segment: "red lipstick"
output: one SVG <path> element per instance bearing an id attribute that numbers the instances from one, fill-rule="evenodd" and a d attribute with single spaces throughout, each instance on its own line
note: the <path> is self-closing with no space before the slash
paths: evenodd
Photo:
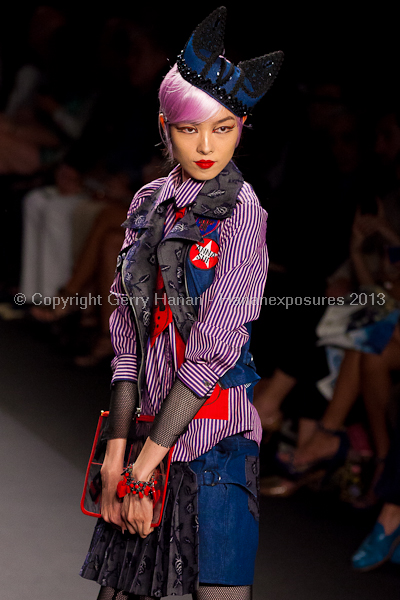
<path id="1" fill-rule="evenodd" d="M 203 169 L 207 169 L 211 167 L 215 164 L 215 161 L 206 160 L 202 160 L 200 161 L 196 161 L 196 163 L 199 167 Z"/>

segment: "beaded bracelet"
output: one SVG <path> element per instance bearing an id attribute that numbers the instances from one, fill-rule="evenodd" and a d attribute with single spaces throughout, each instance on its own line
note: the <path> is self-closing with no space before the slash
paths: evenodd
<path id="1" fill-rule="evenodd" d="M 132 478 L 132 473 L 133 465 L 129 465 L 123 470 L 122 476 L 125 478 L 117 484 L 117 495 L 121 500 L 126 495 L 130 493 L 134 495 L 138 494 L 139 498 L 143 498 L 144 495 L 149 497 L 153 500 L 154 498 L 155 486 L 157 482 L 153 473 L 149 481 L 138 481 Z"/>

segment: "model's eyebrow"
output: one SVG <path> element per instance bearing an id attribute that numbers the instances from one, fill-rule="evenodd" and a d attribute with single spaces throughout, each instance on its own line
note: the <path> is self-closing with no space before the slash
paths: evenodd
<path id="1" fill-rule="evenodd" d="M 214 123 L 214 126 L 219 125 L 227 121 L 235 121 L 235 118 L 232 116 L 228 116 Z"/>

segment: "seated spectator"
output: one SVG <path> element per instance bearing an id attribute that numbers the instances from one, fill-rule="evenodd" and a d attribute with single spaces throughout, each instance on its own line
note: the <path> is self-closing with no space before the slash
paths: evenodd
<path id="1" fill-rule="evenodd" d="M 35 189 L 28 193 L 23 200 L 23 221 L 22 262 L 20 290 L 26 297 L 29 303 L 33 303 L 35 297 L 39 298 L 56 296 L 59 290 L 71 276 L 73 263 L 72 237 L 73 239 L 72 220 L 74 211 L 79 204 L 88 197 L 83 184 L 82 176 L 72 167 L 64 163 L 55 169 L 55 185 L 49 185 Z"/>
<path id="2" fill-rule="evenodd" d="M 87 236 L 74 264 L 71 277 L 64 281 L 60 294 L 65 300 L 53 309 L 48 307 L 40 306 L 33 306 L 30 312 L 32 316 L 39 321 L 50 323 L 60 319 L 80 309 L 74 300 L 76 296 L 82 296 L 90 291 L 95 296 L 100 296 L 98 334 L 94 344 L 88 355 L 75 357 L 75 365 L 83 367 L 93 367 L 107 359 L 113 354 L 109 332 L 109 318 L 115 307 L 109 298 L 111 284 L 114 279 L 116 260 L 124 239 L 124 230 L 120 225 L 125 221 L 127 211 L 132 195 L 132 191 L 129 186 L 129 178 L 126 174 L 122 173 L 117 176 L 109 176 L 103 183 L 101 198 L 102 205 L 95 218 Z M 143 184 L 163 174 L 162 167 L 159 161 L 153 159 L 143 170 Z M 86 204 L 79 203 L 76 210 L 80 212 L 83 207 L 85 214 L 88 210 Z M 94 214 L 91 208 L 90 213 Z"/>
<path id="3" fill-rule="evenodd" d="M 342 437 L 341 428 L 350 410 L 361 391 L 360 380 L 360 353 L 357 349 L 342 351 L 343 360 L 341 372 L 336 382 L 332 400 L 321 392 L 321 388 L 315 384 L 326 374 L 327 363 L 323 347 L 316 347 L 317 337 L 301 351 L 303 323 L 296 324 L 292 318 L 292 334 L 295 338 L 294 342 L 289 342 L 287 356 L 281 351 L 278 367 L 269 379 L 262 381 L 255 389 L 255 401 L 266 430 L 280 428 L 282 404 L 286 415 L 288 401 L 297 393 L 296 399 L 301 401 L 300 414 L 291 412 L 289 417 L 300 418 L 297 443 L 298 447 L 290 456 L 289 461 L 295 469 L 306 471 L 310 464 L 332 458 L 338 452 Z M 395 159 L 398 151 L 397 120 L 390 118 L 390 123 L 395 125 L 390 130 L 393 135 L 385 136 L 384 119 L 380 118 L 377 123 L 375 157 L 391 171 L 391 177 L 376 167 L 368 177 L 365 170 L 357 167 L 357 153 L 359 162 L 361 157 L 357 143 L 364 131 L 357 135 L 345 113 L 338 111 L 329 121 L 326 131 L 331 128 L 331 148 L 338 168 L 342 175 L 342 190 L 347 189 L 353 174 L 361 176 L 360 186 L 352 188 L 352 193 L 342 195 L 347 201 L 356 199 L 363 207 L 363 212 L 369 213 L 374 204 L 368 194 L 368 181 L 370 189 L 376 189 L 375 172 L 380 171 L 379 189 L 386 192 L 399 184 L 393 178 Z M 378 232 L 383 222 L 378 223 L 377 215 L 360 215 L 365 236 L 370 238 L 368 243 L 376 242 L 369 255 L 365 254 L 364 259 L 369 261 L 365 268 L 372 268 L 374 281 L 383 283 L 382 274 L 377 272 L 377 266 L 382 264 L 382 253 L 377 252 L 376 241 L 382 252 L 384 244 L 397 245 L 397 241 L 389 233 L 389 238 L 385 238 L 385 233 Z M 326 279 L 325 296 L 344 296 L 357 288 L 348 262 L 346 267 Z M 385 194 L 383 202 L 385 213 L 397 236 L 400 236 L 398 193 L 394 199 Z M 375 450 L 380 458 L 385 455 L 385 434 L 381 429 L 381 434 L 377 436 Z M 284 493 L 298 488 L 290 481 L 286 489 L 279 482 L 279 489 Z M 332 240 L 327 255 L 338 252 L 338 245 Z M 333 213 L 341 217 L 342 203 L 335 203 Z M 293 352 L 293 345 L 300 348 L 297 352 L 301 368 L 296 369 L 296 357 Z M 389 318 L 392 334 L 395 324 L 395 311 Z M 315 241 L 315 236 L 309 236 L 315 248 L 326 248 Z M 311 377 L 306 387 L 303 381 L 312 370 Z M 324 262 L 327 253 L 322 250 L 319 254 Z M 370 158 L 362 164 L 371 164 Z M 318 393 L 318 402 L 313 401 Z M 317 422 L 321 423 L 322 427 L 317 428 Z M 290 336 L 285 335 L 286 344 Z M 386 344 L 391 336 L 389 331 Z M 289 411 L 293 411 L 293 407 L 289 405 Z M 322 227 L 320 233 L 326 234 Z M 303 248 L 301 240 L 298 247 Z M 318 378 L 318 369 L 322 373 Z"/>
<path id="4" fill-rule="evenodd" d="M 388 435 L 386 423 L 386 413 L 391 388 L 388 382 L 379 394 L 371 394 L 371 386 L 365 384 L 366 365 L 397 351 L 399 334 L 397 324 L 400 312 L 400 262 L 391 262 L 390 257 L 397 259 L 396 248 L 400 246 L 400 236 L 388 223 L 390 216 L 385 213 L 384 205 L 379 203 L 378 215 L 362 215 L 358 212 L 354 223 L 351 247 L 351 261 L 359 284 L 365 293 L 373 296 L 372 307 L 355 306 L 354 310 L 349 311 L 349 305 L 330 307 L 316 331 L 323 336 L 321 344 L 345 348 L 344 355 L 329 404 L 319 423 L 311 423 L 306 419 L 300 419 L 297 448 L 293 453 L 280 455 L 281 466 L 289 478 L 284 484 L 280 482 L 281 493 L 290 493 L 309 481 L 311 475 L 339 465 L 345 458 L 346 440 L 342 429 L 350 410 L 361 392 L 366 406 L 377 463 L 375 478 L 380 474 L 388 449 Z M 280 393 L 276 394 L 278 377 L 276 372 L 271 386 L 265 389 L 272 391 L 272 402 L 268 405 L 277 411 L 284 395 L 296 382 L 281 376 Z M 368 255 L 362 250 L 367 241 L 380 234 L 380 250 Z M 264 493 L 272 493 L 275 486 L 266 482 Z M 340 320 L 335 332 L 332 314 Z M 351 290 L 351 281 L 346 283 Z M 379 293 L 382 299 L 379 303 Z"/>
<path id="5" fill-rule="evenodd" d="M 110 176 L 108 180 L 104 182 L 101 207 L 94 220 L 80 253 L 71 270 L 68 277 L 63 278 L 60 288 L 52 295 L 59 295 L 66 300 L 53 308 L 41 305 L 32 307 L 30 313 L 37 320 L 48 323 L 53 322 L 81 309 L 78 304 L 74 301 L 75 297 L 83 296 L 91 292 L 93 296 L 101 295 L 100 314 L 100 332 L 98 341 L 93 352 L 91 363 L 96 364 L 111 353 L 108 319 L 114 307 L 108 302 L 109 291 L 114 275 L 116 259 L 123 241 L 124 231 L 121 227 L 121 223 L 125 220 L 127 210 L 132 194 L 125 177 Z"/>

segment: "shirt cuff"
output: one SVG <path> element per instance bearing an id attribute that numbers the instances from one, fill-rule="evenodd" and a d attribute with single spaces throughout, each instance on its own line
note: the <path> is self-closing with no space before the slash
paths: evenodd
<path id="1" fill-rule="evenodd" d="M 113 383 L 119 380 L 126 380 L 137 381 L 137 360 L 135 355 L 131 354 L 122 354 L 115 357 L 111 362 L 111 368 L 113 373 L 111 383 Z"/>
<path id="2" fill-rule="evenodd" d="M 179 369 L 177 376 L 182 382 L 200 398 L 208 397 L 212 393 L 219 378 L 209 366 L 205 364 L 193 363 L 187 360 L 186 360 Z"/>

